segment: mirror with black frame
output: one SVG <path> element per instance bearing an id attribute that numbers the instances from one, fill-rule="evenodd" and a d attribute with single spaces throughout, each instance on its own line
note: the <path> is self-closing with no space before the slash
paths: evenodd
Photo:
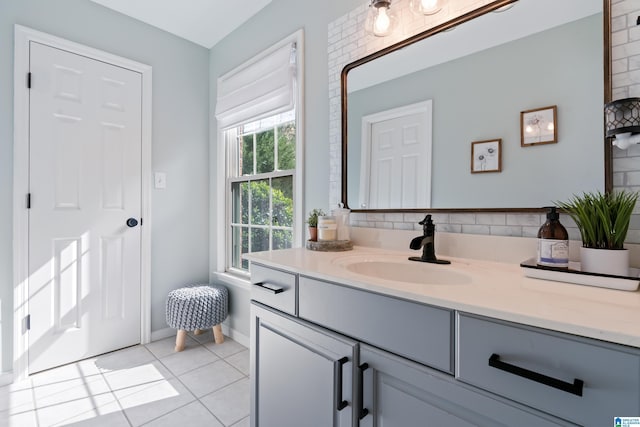
<path id="1" fill-rule="evenodd" d="M 603 135 L 603 105 L 610 100 L 609 43 L 610 0 L 500 0 L 347 65 L 342 72 L 342 202 L 353 210 L 533 210 L 583 191 L 607 190 L 610 183 L 610 147 Z"/>

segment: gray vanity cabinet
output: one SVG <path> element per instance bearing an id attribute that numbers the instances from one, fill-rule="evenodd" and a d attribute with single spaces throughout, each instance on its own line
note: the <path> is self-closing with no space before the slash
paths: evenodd
<path id="1" fill-rule="evenodd" d="M 473 315 L 458 313 L 457 377 L 461 380 L 584 426 L 595 427 L 612 425 L 614 417 L 640 416 L 640 351 L 632 348 Z"/>
<path id="2" fill-rule="evenodd" d="M 252 268 L 252 324 L 251 329 L 252 427 L 307 427 L 348 426 L 361 427 L 522 426 L 575 426 L 596 427 L 612 425 L 613 417 L 640 416 L 640 349 L 622 346 L 418 303 L 255 264 Z"/>
<path id="3" fill-rule="evenodd" d="M 513 403 L 465 385 L 457 381 L 450 376 L 373 347 L 361 343 L 360 348 L 359 381 L 361 381 L 363 400 L 356 412 L 360 418 L 359 427 L 387 426 L 402 427 L 432 426 L 436 427 L 445 426 L 468 427 L 475 426 L 492 427 L 509 426 L 538 427 L 574 425 Z"/>
<path id="4" fill-rule="evenodd" d="M 252 403 L 251 427 L 347 427 L 353 425 L 352 380 L 353 361 L 356 357 L 355 342 L 299 321 L 254 302 L 251 307 L 252 319 L 252 351 L 251 355 Z"/>

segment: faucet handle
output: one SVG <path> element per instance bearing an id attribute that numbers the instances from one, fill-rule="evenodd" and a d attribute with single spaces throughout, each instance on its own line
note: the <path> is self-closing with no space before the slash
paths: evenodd
<path id="1" fill-rule="evenodd" d="M 428 225 L 433 223 L 431 218 L 431 214 L 427 214 L 423 220 L 418 223 L 420 225 Z"/>

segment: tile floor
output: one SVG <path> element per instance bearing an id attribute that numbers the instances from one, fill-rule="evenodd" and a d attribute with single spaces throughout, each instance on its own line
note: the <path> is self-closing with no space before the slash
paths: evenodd
<path id="1" fill-rule="evenodd" d="M 0 388 L 0 427 L 92 426 L 126 427 L 135 426 L 179 426 L 242 427 L 249 426 L 249 350 L 228 337 L 223 344 L 215 345 L 210 329 L 206 334 L 195 336 L 189 334 L 184 352 L 174 353 L 175 338 L 169 338 L 151 343 L 145 346 L 136 346 L 33 375 L 27 380 Z"/>

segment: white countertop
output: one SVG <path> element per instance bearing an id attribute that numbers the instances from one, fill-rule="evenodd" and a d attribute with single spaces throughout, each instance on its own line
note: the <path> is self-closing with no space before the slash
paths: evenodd
<path id="1" fill-rule="evenodd" d="M 524 277 L 520 265 L 469 259 L 439 256 L 452 261 L 452 265 L 419 264 L 431 269 L 452 270 L 467 276 L 469 280 L 463 284 L 421 284 L 388 280 L 367 276 L 349 271 L 343 266 L 350 259 L 357 258 L 383 260 L 401 263 L 416 264 L 406 259 L 417 254 L 411 251 L 395 251 L 375 248 L 356 246 L 352 252 L 316 252 L 300 248 L 248 254 L 244 257 L 255 262 L 315 278 L 341 283 L 352 287 L 409 300 L 573 334 L 640 348 L 640 292 L 621 291 Z"/>

